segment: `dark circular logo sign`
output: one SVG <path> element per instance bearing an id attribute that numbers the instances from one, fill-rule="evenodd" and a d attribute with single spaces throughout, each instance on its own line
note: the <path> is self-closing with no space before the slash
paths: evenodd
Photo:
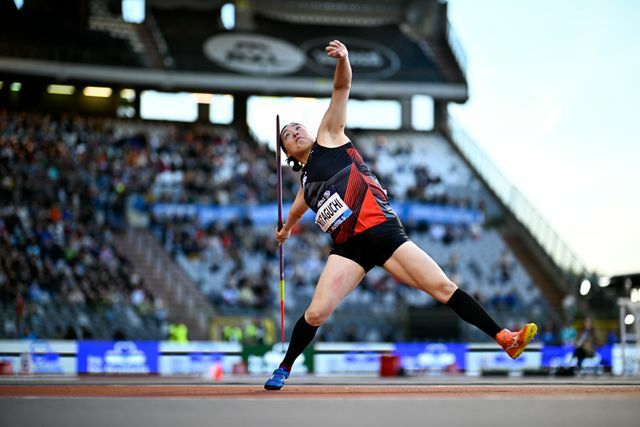
<path id="1" fill-rule="evenodd" d="M 310 40 L 302 44 L 299 48 L 306 54 L 308 67 L 319 74 L 326 76 L 332 76 L 335 68 L 335 59 L 327 56 L 325 49 L 329 40 L 337 39 L 343 42 L 349 51 L 349 59 L 354 75 L 372 79 L 384 79 L 392 76 L 399 70 L 401 62 L 397 54 L 389 48 L 376 42 L 354 38 L 337 36 L 335 37 L 327 37 Z"/>
<path id="2" fill-rule="evenodd" d="M 283 40 L 256 34 L 240 34 L 234 33 L 213 36 L 206 41 L 203 46 L 203 51 L 206 57 L 221 67 L 234 71 L 250 74 L 275 75 L 291 74 L 299 70 L 305 64 L 305 55 L 297 47 Z"/>

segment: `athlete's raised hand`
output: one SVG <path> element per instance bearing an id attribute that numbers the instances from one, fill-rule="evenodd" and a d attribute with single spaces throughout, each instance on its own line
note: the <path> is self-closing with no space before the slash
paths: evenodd
<path id="1" fill-rule="evenodd" d="M 325 49 L 330 57 L 338 59 L 344 58 L 348 58 L 348 50 L 344 44 L 337 40 L 332 40 L 329 44 Z"/>

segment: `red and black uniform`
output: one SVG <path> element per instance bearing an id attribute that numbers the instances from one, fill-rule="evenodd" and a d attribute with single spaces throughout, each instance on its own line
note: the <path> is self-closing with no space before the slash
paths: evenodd
<path id="1" fill-rule="evenodd" d="M 332 253 L 346 257 L 359 263 L 367 271 L 375 265 L 382 265 L 402 243 L 406 242 L 408 238 L 389 202 L 385 192 L 350 141 L 340 147 L 328 148 L 315 143 L 305 166 L 302 170 L 301 179 L 306 204 L 316 213 L 316 222 L 323 231 L 330 233 L 334 244 Z"/>

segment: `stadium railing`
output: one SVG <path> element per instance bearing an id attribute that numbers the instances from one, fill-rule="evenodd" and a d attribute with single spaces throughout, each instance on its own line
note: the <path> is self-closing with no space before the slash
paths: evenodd
<path id="1" fill-rule="evenodd" d="M 519 190 L 512 185 L 490 158 L 454 119 L 449 116 L 449 131 L 452 141 L 479 173 L 483 176 L 487 183 L 501 200 L 522 224 L 527 227 L 538 243 L 561 269 L 576 276 L 589 276 L 586 268 L 574 253 L 549 224 Z"/>

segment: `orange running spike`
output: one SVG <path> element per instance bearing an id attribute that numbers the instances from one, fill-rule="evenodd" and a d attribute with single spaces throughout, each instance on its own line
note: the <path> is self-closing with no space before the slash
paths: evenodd
<path id="1" fill-rule="evenodd" d="M 534 338 L 537 333 L 537 325 L 534 323 L 527 323 L 522 330 L 514 332 L 504 329 L 496 335 L 496 340 L 509 356 L 513 359 L 517 359 L 522 353 L 527 346 Z"/>

